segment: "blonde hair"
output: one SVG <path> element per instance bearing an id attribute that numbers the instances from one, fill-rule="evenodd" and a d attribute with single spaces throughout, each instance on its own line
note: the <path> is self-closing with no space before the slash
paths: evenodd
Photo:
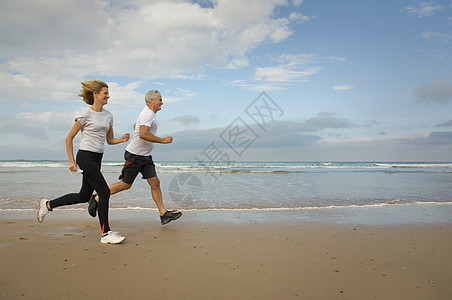
<path id="1" fill-rule="evenodd" d="M 93 93 L 95 92 L 99 93 L 100 92 L 102 88 L 107 87 L 108 89 L 108 85 L 104 82 L 100 80 L 89 80 L 81 82 L 82 88 L 82 89 L 78 95 L 78 96 L 83 98 L 82 100 L 91 106 L 94 102 L 94 98 Z"/>
<path id="2" fill-rule="evenodd" d="M 158 90 L 151 90 L 147 92 L 145 96 L 145 100 L 146 104 L 149 104 L 151 100 L 153 100 L 157 99 L 157 95 L 155 94 L 160 93 Z"/>

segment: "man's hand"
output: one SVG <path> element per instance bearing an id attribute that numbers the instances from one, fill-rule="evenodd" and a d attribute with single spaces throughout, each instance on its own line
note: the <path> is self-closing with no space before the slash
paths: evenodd
<path id="1" fill-rule="evenodd" d="M 173 137 L 172 136 L 168 136 L 164 138 L 163 139 L 162 143 L 165 144 L 171 143 L 173 141 Z"/>

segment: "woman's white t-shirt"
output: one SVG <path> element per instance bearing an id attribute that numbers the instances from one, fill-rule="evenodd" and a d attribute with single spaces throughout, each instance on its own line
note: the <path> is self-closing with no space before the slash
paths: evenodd
<path id="1" fill-rule="evenodd" d="M 104 109 L 100 112 L 97 112 L 88 107 L 89 108 L 84 109 L 76 114 L 75 120 L 77 120 L 81 123 L 82 127 L 81 131 L 82 133 L 79 149 L 99 153 L 103 153 L 107 133 L 113 124 L 113 115 L 108 111 Z"/>

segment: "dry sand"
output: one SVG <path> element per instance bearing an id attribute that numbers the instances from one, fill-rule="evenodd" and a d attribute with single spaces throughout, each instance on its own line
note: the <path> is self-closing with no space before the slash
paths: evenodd
<path id="1" fill-rule="evenodd" d="M 112 228 L 127 237 L 126 241 L 119 245 L 104 245 L 99 242 L 99 231 L 97 219 L 90 218 L 86 212 L 57 212 L 48 216 L 42 224 L 37 223 L 34 212 L 19 215 L 0 213 L 0 299 L 263 299 L 452 299 L 452 222 L 413 222 L 409 224 L 348 224 L 344 222 L 319 222 L 303 218 L 290 218 L 291 214 L 278 214 L 284 218 L 268 218 L 257 215 L 224 213 L 218 219 L 213 212 L 195 213 L 186 211 L 181 219 L 164 226 L 160 226 L 156 212 L 141 213 L 147 217 L 132 218 L 128 215 L 115 212 L 111 218 Z"/>

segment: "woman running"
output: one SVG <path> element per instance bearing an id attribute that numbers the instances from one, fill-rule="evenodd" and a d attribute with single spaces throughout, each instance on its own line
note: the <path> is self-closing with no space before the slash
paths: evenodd
<path id="1" fill-rule="evenodd" d="M 82 181 L 82 186 L 79 193 L 70 193 L 50 201 L 44 197 L 40 201 L 37 216 L 39 222 L 43 222 L 45 216 L 51 212 L 56 207 L 88 202 L 94 190 L 99 194 L 98 215 L 102 232 L 100 242 L 107 244 L 115 244 L 120 243 L 126 238 L 115 232 L 110 230 L 108 218 L 110 191 L 108 186 L 101 172 L 101 163 L 103 155 L 105 140 L 110 145 L 128 141 L 129 137 L 128 133 L 124 134 L 121 138 L 114 138 L 113 127 L 113 115 L 102 107 L 107 104 L 109 97 L 108 85 L 102 81 L 98 80 L 91 80 L 82 82 L 82 89 L 79 95 L 90 107 L 83 110 L 76 114 L 75 122 L 66 139 L 66 147 L 69 163 L 69 170 L 76 173 L 80 167 L 83 176 Z M 76 159 L 74 161 L 73 146 L 73 139 L 81 129 L 82 135 L 79 148 Z"/>

